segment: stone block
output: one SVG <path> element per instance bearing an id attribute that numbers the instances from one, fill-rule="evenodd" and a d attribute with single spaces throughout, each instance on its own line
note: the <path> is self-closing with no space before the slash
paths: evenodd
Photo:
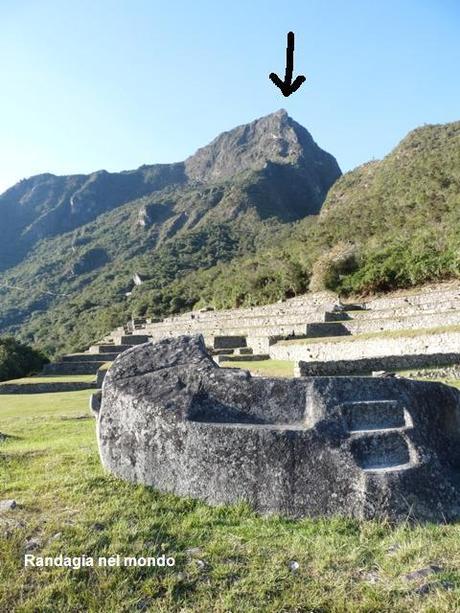
<path id="1" fill-rule="evenodd" d="M 198 498 L 212 505 L 247 501 L 259 513 L 277 513 L 290 517 L 343 515 L 363 519 L 378 517 L 405 521 L 409 518 L 442 522 L 459 517 L 460 447 L 460 394 L 456 389 L 437 383 L 390 378 L 330 377 L 287 379 L 254 378 L 245 370 L 219 368 L 208 353 L 201 336 L 182 336 L 136 347 L 118 357 L 108 372 L 103 386 L 101 406 L 97 414 L 97 435 L 102 463 L 107 470 L 126 480 L 151 486 L 160 491 Z"/>

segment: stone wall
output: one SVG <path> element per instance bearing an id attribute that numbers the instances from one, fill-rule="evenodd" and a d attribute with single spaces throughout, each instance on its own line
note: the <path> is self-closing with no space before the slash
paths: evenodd
<path id="1" fill-rule="evenodd" d="M 266 316 L 273 317 L 278 315 L 283 316 L 287 314 L 326 310 L 330 310 L 337 300 L 337 296 L 331 292 L 319 292 L 314 294 L 308 294 L 293 298 L 262 306 L 248 307 L 244 307 L 237 309 L 230 309 L 215 311 L 195 311 L 166 318 L 162 321 L 165 323 L 173 323 L 184 322 L 192 320 L 211 321 L 215 319 L 234 318 L 236 313 L 239 317 Z"/>
<path id="2" fill-rule="evenodd" d="M 208 337 L 227 335 L 240 336 L 269 336 L 278 335 L 285 336 L 290 334 L 305 335 L 306 331 L 306 326 L 309 319 L 307 315 L 299 319 L 300 323 L 297 322 L 293 323 L 289 318 L 284 320 L 275 318 L 273 321 L 266 320 L 265 326 L 258 326 L 251 324 L 244 325 L 239 323 L 236 318 L 231 322 L 227 323 L 221 322 L 217 325 L 207 325 L 197 322 L 189 325 L 159 326 L 152 325 L 145 328 L 145 332 L 153 338 L 161 339 L 176 336 L 180 334 L 191 334 L 200 333 Z M 310 321 L 324 321 L 324 312 L 321 316 L 317 314 Z"/>
<path id="3" fill-rule="evenodd" d="M 438 353 L 436 354 L 421 354 L 388 356 L 377 358 L 365 358 L 353 360 L 336 360 L 321 362 L 299 361 L 294 370 L 295 376 L 305 376 L 309 377 L 320 376 L 368 375 L 372 372 L 381 370 L 390 371 L 406 370 L 416 368 L 450 366 L 460 364 L 460 353 Z M 438 374 L 438 379 L 443 375 Z"/>
<path id="4" fill-rule="evenodd" d="M 283 336 L 276 336 L 278 335 L 270 336 L 254 336 L 251 334 L 247 336 L 247 343 L 248 347 L 252 348 L 255 354 L 269 354 L 270 346 L 280 340 L 284 338 Z"/>
<path id="5" fill-rule="evenodd" d="M 307 336 L 312 337 L 321 336 L 325 337 L 351 334 L 355 335 L 360 334 L 384 331 L 411 330 L 416 330 L 433 328 L 445 326 L 451 326 L 460 325 L 460 310 L 456 311 L 446 311 L 439 310 L 435 313 L 423 313 L 415 315 L 398 316 L 381 318 L 371 317 L 363 317 L 355 319 L 345 320 L 333 323 L 317 323 L 307 324 Z"/>
<path id="6" fill-rule="evenodd" d="M 388 356 L 400 356 L 451 353 L 459 352 L 460 345 L 460 332 L 422 334 L 414 336 L 403 336 L 392 338 L 382 336 L 368 339 L 350 338 L 350 340 L 343 340 L 320 342 L 316 341 L 300 344 L 295 341 L 281 342 L 270 346 L 269 354 L 272 359 L 288 360 L 297 362 L 302 361 L 311 362 L 315 361 L 324 362 L 342 360 L 356 360 L 364 358 L 378 358 Z"/>
<path id="7" fill-rule="evenodd" d="M 213 346 L 215 336 L 246 336 L 248 345 L 256 353 L 266 353 L 277 341 L 294 336 L 298 338 L 311 337 L 345 336 L 384 331 L 416 330 L 447 326 L 460 325 L 460 288 L 447 284 L 424 288 L 417 292 L 400 292 L 371 299 L 359 305 L 341 304 L 337 297 L 330 292 L 311 294 L 264 306 L 216 311 L 211 310 L 195 311 L 167 318 L 157 323 L 148 322 L 131 337 L 127 337 L 123 327 L 119 328 L 106 338 L 112 338 L 119 342 L 131 342 L 138 335 L 140 343 L 142 333 L 156 340 L 175 337 L 182 334 L 202 334 L 208 346 Z M 347 358 L 374 357 L 372 350 L 363 350 L 362 355 L 349 355 L 350 348 L 334 345 L 329 353 L 325 348 L 323 357 L 313 354 L 308 358 L 305 348 L 286 358 L 286 350 L 280 348 L 276 357 L 283 359 L 306 360 L 341 359 L 343 350 Z M 404 339 L 403 343 L 413 353 L 421 353 L 421 347 L 412 348 Z M 397 355 L 399 351 L 391 347 L 384 351 L 389 355 Z M 425 350 L 437 354 L 437 349 L 432 347 Z M 361 308 L 350 310 L 353 305 Z M 446 351 L 455 351 L 451 346 Z"/>
<path id="8" fill-rule="evenodd" d="M 43 371 L 46 375 L 50 375 L 54 374 L 58 375 L 73 374 L 96 374 L 98 370 L 105 362 L 103 361 L 89 361 L 87 362 L 58 362 L 44 365 Z"/>
<path id="9" fill-rule="evenodd" d="M 108 371 L 108 369 L 102 368 L 100 369 L 99 369 L 96 375 L 96 379 L 97 387 L 100 388 L 102 387 L 104 380 Z"/>

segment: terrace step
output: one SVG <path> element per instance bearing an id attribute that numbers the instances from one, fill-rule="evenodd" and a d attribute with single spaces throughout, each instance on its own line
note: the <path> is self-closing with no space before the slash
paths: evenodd
<path id="1" fill-rule="evenodd" d="M 135 334 L 128 334 L 120 336 L 120 345 L 127 345 L 131 346 L 146 343 L 151 340 L 151 336 L 147 335 Z"/>
<path id="2" fill-rule="evenodd" d="M 372 401 L 359 401 L 342 403 L 341 407 L 347 423 L 350 432 L 381 430 L 403 427 L 407 425 L 405 413 L 403 406 L 396 400 L 376 400 Z"/>
<path id="3" fill-rule="evenodd" d="M 336 306 L 333 311 L 340 312 L 361 311 L 366 310 L 366 305 L 363 303 L 341 303 L 340 305 L 336 305 Z"/>
<path id="4" fill-rule="evenodd" d="M 336 376 L 369 375 L 374 371 L 392 371 L 439 367 L 446 366 L 456 366 L 460 364 L 460 353 L 428 353 L 380 356 L 355 359 L 327 360 L 311 360 L 309 355 L 307 360 L 301 358 L 288 352 L 282 352 L 270 350 L 271 358 L 297 361 L 296 373 L 300 376 Z"/>
<path id="5" fill-rule="evenodd" d="M 269 360 L 270 356 L 267 354 L 251 354 L 249 355 L 219 355 L 214 357 L 215 361 L 219 364 L 223 362 L 260 361 L 265 360 Z"/>
<path id="6" fill-rule="evenodd" d="M 70 362 L 58 362 L 44 365 L 43 373 L 48 375 L 49 374 L 96 374 L 99 369 L 106 362 L 102 361 Z"/>
<path id="7" fill-rule="evenodd" d="M 233 349 L 216 349 L 210 348 L 209 350 L 212 354 L 213 355 L 229 355 L 234 354 L 235 350 Z"/>
<path id="8" fill-rule="evenodd" d="M 382 399 L 344 402 L 340 405 L 347 424 L 351 439 L 350 449 L 358 465 L 365 471 L 382 472 L 405 470 L 416 465 L 414 461 L 415 454 L 406 433 L 412 428 L 412 419 L 406 409 L 396 400 Z"/>
<path id="9" fill-rule="evenodd" d="M 253 353 L 253 349 L 250 347 L 239 347 L 234 350 L 234 354 L 237 356 L 245 356 L 252 355 Z"/>
<path id="10" fill-rule="evenodd" d="M 326 337 L 347 336 L 351 334 L 351 332 L 344 325 L 339 322 L 338 321 L 325 323 L 324 322 L 310 323 L 306 323 L 306 338 L 322 338 Z"/>
<path id="11" fill-rule="evenodd" d="M 119 354 L 128 349 L 132 347 L 132 345 L 126 345 L 128 344 L 123 345 L 111 343 L 102 344 L 94 345 L 90 347 L 88 352 L 92 354 L 103 354 L 108 353 L 115 354 Z"/>
<path id="12" fill-rule="evenodd" d="M 78 391 L 90 389 L 97 389 L 97 382 L 65 381 L 53 381 L 47 382 L 43 381 L 35 383 L 32 376 L 31 378 L 31 382 L 22 384 L 11 382 L 0 384 L 0 394 L 31 394 L 46 393 L 63 392 Z"/>
<path id="13" fill-rule="evenodd" d="M 220 335 L 214 337 L 213 346 L 214 349 L 233 349 L 246 347 L 247 345 L 246 336 L 232 336 Z"/>
<path id="14" fill-rule="evenodd" d="M 327 322 L 346 321 L 352 318 L 351 317 L 347 312 L 343 311 L 326 311 L 325 310 L 323 320 L 324 318 L 324 322 L 329 323 Z"/>
<path id="15" fill-rule="evenodd" d="M 103 361 L 100 354 L 84 353 L 79 353 L 77 354 L 71 354 L 63 356 L 60 361 L 63 362 L 80 362 L 78 363 L 87 362 L 92 362 L 111 361 L 115 360 L 119 353 L 103 353 Z"/>
<path id="16" fill-rule="evenodd" d="M 400 429 L 378 430 L 356 433 L 352 434 L 351 447 L 351 451 L 357 463 L 362 469 L 367 471 L 400 470 L 403 466 L 408 468 L 414 465 L 411 461 L 411 455 L 407 441 L 404 435 L 405 428 Z"/>

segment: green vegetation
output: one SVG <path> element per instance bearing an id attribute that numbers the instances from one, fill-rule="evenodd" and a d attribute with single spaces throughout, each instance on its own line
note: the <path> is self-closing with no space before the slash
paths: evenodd
<path id="1" fill-rule="evenodd" d="M 243 304 L 263 300 L 272 290 L 271 299 L 283 291 L 301 292 L 310 280 L 315 289 L 329 288 L 343 294 L 382 291 L 460 276 L 460 122 L 439 126 L 427 126 L 411 132 L 393 152 L 380 162 L 373 162 L 348 173 L 338 180 L 330 191 L 317 221 L 306 219 L 298 223 L 282 246 L 259 253 L 255 261 L 248 260 L 239 265 L 236 286 L 243 289 L 244 297 L 239 298 Z M 263 270 L 270 270 L 271 274 L 264 276 Z"/>
<path id="2" fill-rule="evenodd" d="M 183 291 L 179 280 L 190 277 L 194 270 L 211 268 L 220 261 L 226 261 L 255 249 L 278 232 L 281 240 L 283 225 L 275 219 L 262 221 L 252 212 L 242 216 L 238 223 L 213 222 L 160 242 L 155 227 L 148 230 L 134 229 L 140 203 L 133 203 L 120 208 L 99 218 L 84 228 L 85 240 L 103 247 L 110 255 L 110 262 L 101 268 L 76 275 L 69 270 L 69 254 L 73 253 L 74 233 L 67 234 L 41 242 L 23 263 L 2 274 L 7 287 L 0 287 L 0 328 L 5 328 L 25 342 L 39 347 L 50 356 L 83 349 L 129 319 L 133 315 L 163 315 L 191 309 L 199 298 L 194 287 L 192 292 Z M 131 279 L 133 272 L 141 274 L 146 280 L 143 286 L 134 288 L 130 298 L 124 294 L 134 286 Z M 177 291 L 169 289 L 177 286 Z"/>
<path id="3" fill-rule="evenodd" d="M 35 376 L 31 376 L 23 378 L 15 379 L 2 382 L 5 384 L 14 383 L 15 385 L 20 384 L 22 385 L 42 383 L 76 382 L 87 382 L 89 383 L 95 381 L 95 376 L 93 375 L 75 374 L 77 375 L 55 375 Z"/>
<path id="4" fill-rule="evenodd" d="M 105 371 L 109 369 L 112 364 L 112 362 L 105 362 L 99 369 L 99 371 Z"/>
<path id="5" fill-rule="evenodd" d="M 43 354 L 17 341 L 11 337 L 0 338 L 0 381 L 4 381 L 10 379 L 22 377 L 28 374 L 40 371 L 44 365 L 48 360 Z"/>
<path id="6" fill-rule="evenodd" d="M 460 122 L 439 126 L 426 126 L 412 132 L 402 142 L 385 160 L 358 169 L 338 182 L 326 204 L 323 219 L 341 240 L 347 240 L 346 229 L 355 228 L 353 240 L 360 243 L 356 260 L 356 270 L 338 282 L 338 287 L 346 291 L 384 290 L 420 284 L 426 281 L 458 276 L 459 268 L 460 155 Z"/>
<path id="7" fill-rule="evenodd" d="M 245 361 L 243 357 L 241 361 L 224 362 L 219 365 L 223 368 L 240 368 L 248 370 L 253 374 L 271 377 L 293 377 L 294 373 L 294 363 L 290 361 L 267 359 L 269 360 L 251 361 Z"/>
<path id="8" fill-rule="evenodd" d="M 414 130 L 386 158 L 363 165 L 338 179 L 329 192 L 320 215 L 301 218 L 298 197 L 294 209 L 287 190 L 286 178 L 267 171 L 239 173 L 230 180 L 210 185 L 173 185 L 104 213 L 77 230 L 41 240 L 21 263 L 3 273 L 4 285 L 0 287 L 0 328 L 49 354 L 82 349 L 134 315 L 159 317 L 200 307 L 226 308 L 264 304 L 326 287 L 342 294 L 361 294 L 415 286 L 427 282 L 460 277 L 460 122 L 443 125 L 429 125 Z M 146 281 L 127 297 L 133 271 L 142 275 Z M 301 184 L 299 170 L 295 164 L 289 172 L 290 184 Z M 92 260 L 93 254 L 105 254 L 103 259 Z M 139 226 L 140 215 L 146 225 Z"/>
<path id="9" fill-rule="evenodd" d="M 162 301 L 166 302 L 176 296 L 186 296 L 188 303 L 198 307 L 209 305 L 219 308 L 262 304 L 303 293 L 309 289 L 331 289 L 341 294 L 366 293 L 416 286 L 429 281 L 437 281 L 460 276 L 460 122 L 452 124 L 422 127 L 410 133 L 393 152 L 382 161 L 366 164 L 340 178 L 331 189 L 319 217 L 308 217 L 292 225 L 288 233 L 274 239 L 269 248 L 261 246 L 256 253 L 181 278 L 162 289 Z"/>
<path id="10" fill-rule="evenodd" d="M 0 431 L 10 436 L 0 443 L 1 458 L 0 499 L 15 498 L 19 507 L 1 515 L 0 566 L 0 599 L 2 611 L 40 612 L 69 611 L 110 611 L 120 613 L 137 610 L 172 611 L 225 611 L 242 612 L 314 611 L 445 612 L 458 610 L 460 603 L 460 525 L 402 525 L 397 528 L 383 522 L 362 522 L 344 519 L 306 519 L 298 521 L 259 517 L 244 505 L 211 508 L 202 503 L 157 493 L 151 489 L 119 481 L 103 472 L 98 458 L 94 419 L 80 419 L 88 411 L 88 391 L 24 396 L 0 396 Z M 35 538 L 34 555 L 58 556 L 61 552 L 71 556 L 156 555 L 166 553 L 177 558 L 174 568 L 141 568 L 23 569 L 25 545 Z M 442 567 L 442 573 L 419 581 L 405 581 L 404 574 L 436 563 Z M 433 587 L 419 593 L 418 588 L 427 583 Z M 298 570 L 290 570 L 292 560 L 299 564 Z"/>

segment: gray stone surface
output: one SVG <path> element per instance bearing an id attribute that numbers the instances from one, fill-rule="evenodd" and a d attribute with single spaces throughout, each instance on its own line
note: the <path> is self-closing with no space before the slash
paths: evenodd
<path id="1" fill-rule="evenodd" d="M 97 371 L 96 378 L 96 384 L 98 388 L 101 388 L 102 386 L 107 373 L 107 369 L 101 368 Z"/>
<path id="2" fill-rule="evenodd" d="M 145 334 L 130 334 L 121 336 L 120 341 L 120 345 L 127 345 L 131 346 L 140 344 L 144 344 L 150 340 L 150 336 Z"/>
<path id="3" fill-rule="evenodd" d="M 421 354 L 398 355 L 356 359 L 342 360 L 312 361 L 306 361 L 300 360 L 295 367 L 295 375 L 308 377 L 319 376 L 367 375 L 373 372 L 397 370 L 404 370 L 428 367 L 431 368 L 436 367 L 460 365 L 460 353 L 419 353 Z M 441 378 L 440 374 L 437 378 Z"/>
<path id="4" fill-rule="evenodd" d="M 15 509 L 17 505 L 16 501 L 12 499 L 7 499 L 3 500 L 0 500 L 0 511 L 6 511 Z"/>
<path id="5" fill-rule="evenodd" d="M 43 369 L 43 373 L 47 375 L 84 374 L 96 374 L 100 367 L 104 365 L 106 361 L 103 360 L 99 361 L 63 362 L 58 362 L 46 364 Z"/>
<path id="6" fill-rule="evenodd" d="M 89 407 L 92 412 L 96 414 L 99 412 L 101 404 L 102 397 L 102 393 L 101 390 L 96 391 L 98 392 L 93 393 L 90 397 L 89 403 Z"/>
<path id="7" fill-rule="evenodd" d="M 431 355 L 442 354 L 458 354 L 460 346 L 460 331 L 446 331 L 437 333 L 422 333 L 414 335 L 403 335 L 395 337 L 378 336 L 370 338 L 363 338 L 346 336 L 342 338 L 313 340 L 305 343 L 300 343 L 295 340 L 278 343 L 270 347 L 270 358 L 275 359 L 298 361 L 312 361 L 324 362 L 342 360 L 342 361 L 397 356 Z"/>
<path id="8" fill-rule="evenodd" d="M 216 349 L 226 349 L 239 348 L 246 347 L 246 338 L 243 336 L 215 336 L 214 338 L 213 347 Z"/>
<path id="9" fill-rule="evenodd" d="M 243 355 L 239 354 L 233 355 L 228 355 L 223 354 L 215 356 L 214 358 L 217 364 L 220 364 L 224 362 L 228 362 L 249 361 L 261 361 L 270 359 L 270 356 L 267 354 L 251 354 Z"/>
<path id="10" fill-rule="evenodd" d="M 113 354 L 117 354 L 117 355 L 130 348 L 130 345 L 116 345 L 113 343 L 105 343 L 101 344 L 92 345 L 89 349 L 89 353 L 94 354 L 107 354 L 105 353 Z"/>
<path id="11" fill-rule="evenodd" d="M 103 385 L 101 405 L 97 417 L 97 434 L 101 459 L 105 468 L 123 479 L 152 486 L 161 491 L 199 498 L 211 504 L 234 503 L 245 500 L 261 513 L 279 513 L 288 517 L 345 515 L 360 518 L 387 517 L 393 520 L 404 520 L 409 517 L 424 520 L 444 521 L 460 516 L 460 394 L 456 389 L 437 383 L 412 381 L 405 379 L 325 377 L 306 379 L 288 379 L 252 378 L 248 371 L 219 368 L 205 349 L 202 336 L 184 337 L 138 346 L 120 355 L 109 370 Z"/>
<path id="12" fill-rule="evenodd" d="M 81 353 L 64 355 L 61 359 L 61 362 L 78 362 L 76 363 L 85 362 L 99 362 L 104 361 L 109 362 L 114 360 L 119 354 L 119 352 L 115 352 L 113 353 L 105 353 L 101 354 L 89 353 Z"/>

